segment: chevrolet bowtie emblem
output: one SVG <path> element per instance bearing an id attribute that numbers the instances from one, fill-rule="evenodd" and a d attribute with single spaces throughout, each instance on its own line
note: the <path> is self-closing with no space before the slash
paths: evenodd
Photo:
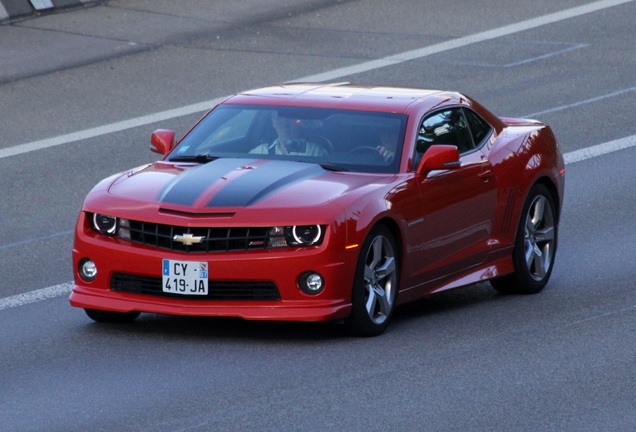
<path id="1" fill-rule="evenodd" d="M 174 241 L 179 242 L 187 246 L 190 246 L 194 244 L 198 244 L 202 242 L 203 241 L 205 237 L 201 236 L 195 236 L 192 234 L 185 234 L 183 235 L 175 235 L 173 238 Z"/>

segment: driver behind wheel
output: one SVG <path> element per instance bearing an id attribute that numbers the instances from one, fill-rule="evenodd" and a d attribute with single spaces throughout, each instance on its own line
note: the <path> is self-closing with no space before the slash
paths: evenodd
<path id="1" fill-rule="evenodd" d="M 375 147 L 377 150 L 384 159 L 385 161 L 389 162 L 394 159 L 398 143 L 398 131 L 394 128 L 386 128 L 381 134 L 381 144 Z"/>
<path id="2" fill-rule="evenodd" d="M 302 120 L 280 116 L 276 111 L 272 115 L 272 125 L 276 131 L 278 136 L 272 143 L 264 143 L 249 151 L 253 154 L 299 155 L 304 156 L 322 157 L 327 155 L 327 151 L 318 145 L 298 136 L 298 130 Z"/>

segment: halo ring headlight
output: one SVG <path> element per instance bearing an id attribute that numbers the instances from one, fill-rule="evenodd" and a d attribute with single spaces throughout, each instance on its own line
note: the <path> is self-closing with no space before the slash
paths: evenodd
<path id="1" fill-rule="evenodd" d="M 116 217 L 95 213 L 92 218 L 93 228 L 100 233 L 106 235 L 112 236 L 116 234 L 118 223 Z"/>
<path id="2" fill-rule="evenodd" d="M 318 242 L 322 235 L 322 228 L 318 225 L 307 225 L 305 226 L 293 226 L 291 231 L 293 239 L 297 244 L 304 245 L 312 245 Z"/>

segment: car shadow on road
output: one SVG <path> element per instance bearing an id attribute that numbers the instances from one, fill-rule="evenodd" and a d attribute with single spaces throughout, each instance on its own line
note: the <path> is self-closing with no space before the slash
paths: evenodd
<path id="1" fill-rule="evenodd" d="M 479 284 L 453 289 L 429 295 L 420 299 L 400 306 L 397 310 L 394 319 L 393 324 L 412 319 L 419 319 L 423 317 L 435 315 L 467 308 L 498 299 L 508 297 L 498 293 L 487 283 L 481 283 Z"/>
<path id="2" fill-rule="evenodd" d="M 249 321 L 238 318 L 226 317 L 199 317 L 177 316 L 142 313 L 138 319 L 132 323 L 124 324 L 109 324 L 88 322 L 85 330 L 97 333 L 132 335 L 147 337 L 162 337 L 186 339 L 213 340 L 240 340 L 247 341 L 280 340 L 325 340 L 342 337 L 346 335 L 342 326 L 331 322 L 321 323 L 286 322 L 272 321 Z"/>
<path id="3" fill-rule="evenodd" d="M 237 318 L 198 317 L 176 316 L 143 313 L 137 320 L 129 324 L 106 324 L 87 321 L 84 330 L 91 333 L 106 335 L 128 335 L 147 338 L 159 337 L 164 338 L 193 339 L 210 341 L 215 340 L 220 341 L 227 340 L 284 342 L 289 341 L 324 341 L 349 337 L 342 321 L 318 323 L 267 321 L 250 321 Z M 386 334 L 401 331 L 411 323 L 450 312 L 457 312 L 481 304 L 508 297 L 498 294 L 486 283 L 448 291 L 431 295 L 397 308 Z"/>

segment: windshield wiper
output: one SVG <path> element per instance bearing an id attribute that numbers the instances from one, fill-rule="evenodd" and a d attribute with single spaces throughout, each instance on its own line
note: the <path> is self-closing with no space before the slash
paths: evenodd
<path id="1" fill-rule="evenodd" d="M 168 159 L 171 162 L 188 162 L 207 163 L 214 160 L 218 159 L 218 156 L 213 156 L 206 154 L 200 154 L 196 155 L 187 155 L 175 156 Z"/>
<path id="2" fill-rule="evenodd" d="M 324 169 L 331 171 L 340 172 L 344 172 L 348 171 L 347 169 L 341 166 L 335 164 L 327 163 L 320 163 L 320 166 Z"/>

